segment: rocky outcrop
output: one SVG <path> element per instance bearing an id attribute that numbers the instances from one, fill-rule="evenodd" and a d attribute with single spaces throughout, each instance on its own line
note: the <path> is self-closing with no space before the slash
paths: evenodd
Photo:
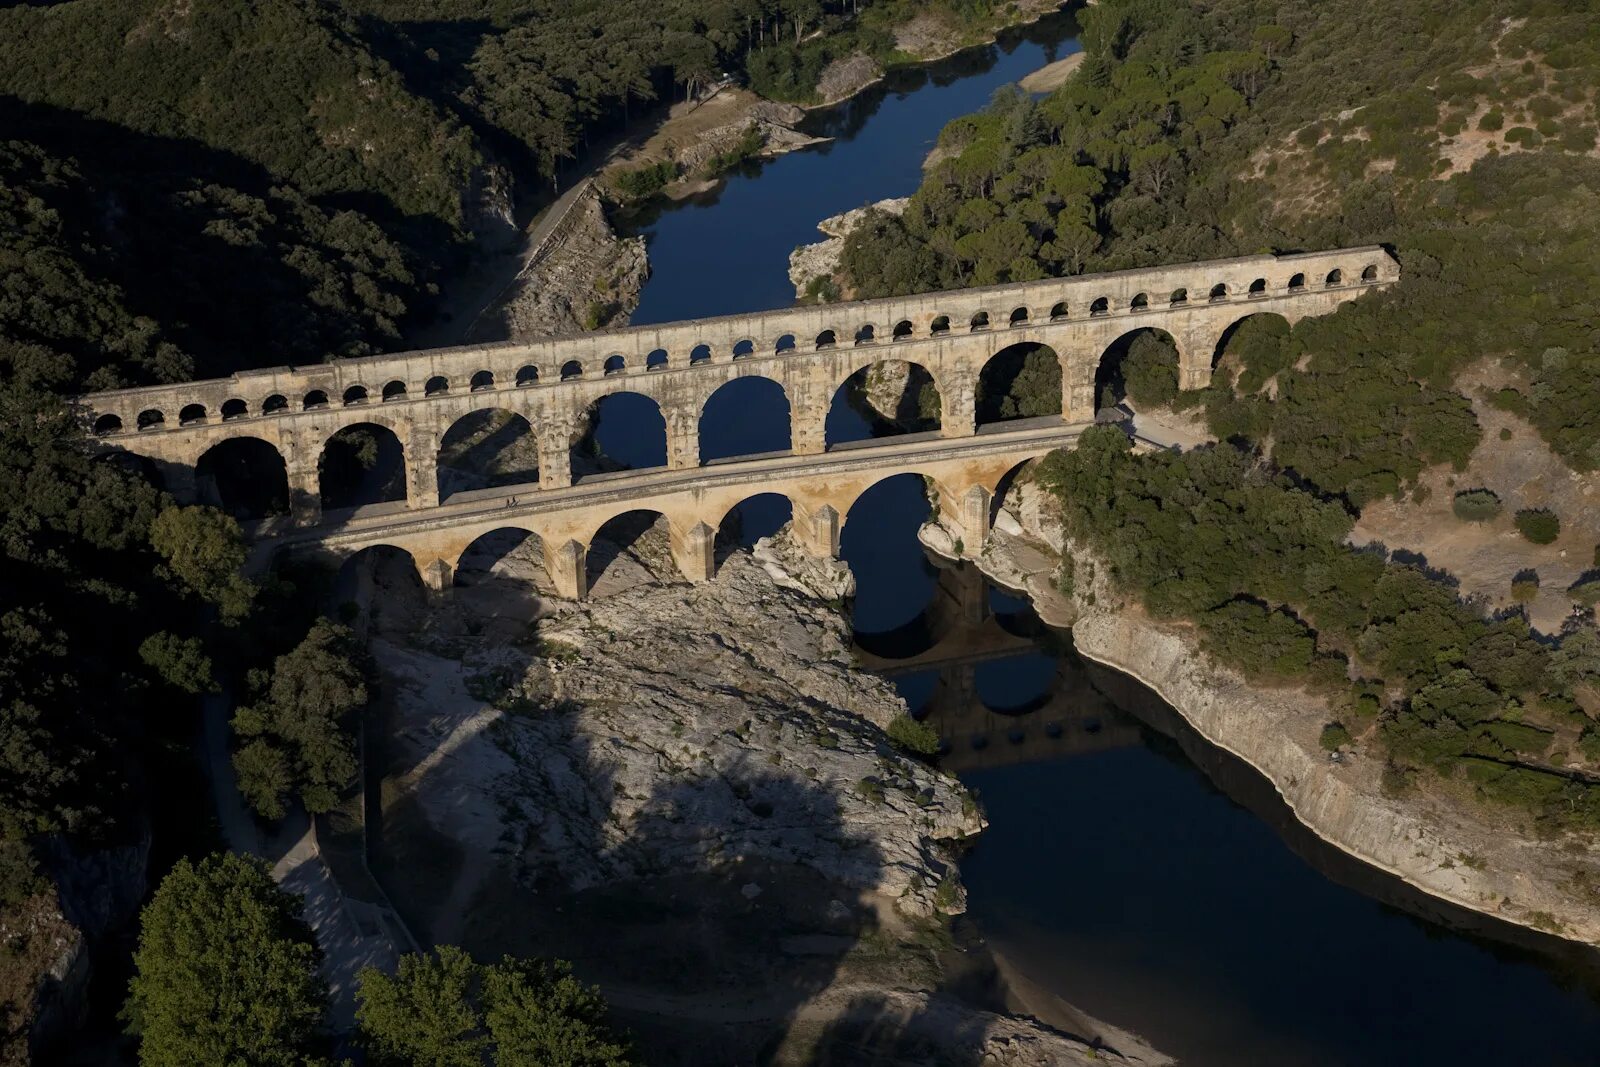
<path id="1" fill-rule="evenodd" d="M 1567 841 L 1538 840 L 1485 810 L 1463 808 L 1459 799 L 1427 788 L 1396 798 L 1383 790 L 1381 760 L 1363 752 L 1333 760 L 1319 745 L 1320 728 L 1335 717 L 1323 699 L 1304 690 L 1266 688 L 1208 661 L 1188 628 L 1154 621 L 1123 600 L 1089 556 L 1068 543 L 1066 553 L 1077 560 L 1071 594 L 1065 595 L 1056 580 L 1063 542 L 1054 507 L 1043 492 L 1030 484 L 1014 495 L 979 561 L 984 571 L 1006 586 L 1028 592 L 1045 622 L 1072 627 L 1075 647 L 1083 656 L 1137 678 L 1170 704 L 1209 742 L 1243 759 L 1269 779 L 1303 825 L 1327 843 L 1438 898 L 1506 921 L 1600 945 L 1600 916 L 1591 887 L 1600 884 L 1600 857 Z M 948 538 L 931 531 L 925 542 L 948 551 Z"/>
<path id="2" fill-rule="evenodd" d="M 461 194 L 462 215 L 469 229 L 476 237 L 491 244 L 511 239 L 516 234 L 515 206 L 513 190 L 514 180 L 509 169 L 498 164 L 487 164 L 475 169 Z"/>
<path id="3" fill-rule="evenodd" d="M 797 149 L 829 140 L 802 133 L 794 128 L 804 117 L 805 112 L 797 106 L 755 98 L 748 108 L 742 109 L 734 121 L 708 129 L 698 134 L 692 143 L 678 151 L 677 160 L 682 172 L 691 178 L 698 174 L 716 157 L 734 151 L 752 129 L 760 135 L 762 145 L 754 154 L 766 158 L 775 157 Z"/>
<path id="4" fill-rule="evenodd" d="M 898 216 L 903 214 L 909 202 L 909 197 L 887 199 L 827 218 L 818 224 L 818 230 L 827 236 L 827 240 L 798 247 L 791 253 L 789 263 L 789 276 L 798 297 L 804 297 L 811 282 L 818 277 L 830 277 L 838 273 L 845 240 L 865 219 L 871 211 L 879 211 Z"/>
<path id="5" fill-rule="evenodd" d="M 496 311 L 485 316 L 484 328 L 489 336 L 519 341 L 574 334 L 601 326 L 626 326 L 650 271 L 644 238 L 620 238 L 611 227 L 599 197 L 585 196 L 573 205 L 558 234 L 514 282 Z"/>
<path id="6" fill-rule="evenodd" d="M 818 80 L 817 91 L 823 105 L 835 103 L 855 95 L 882 78 L 884 69 L 871 57 L 859 52 L 832 61 L 822 72 Z"/>

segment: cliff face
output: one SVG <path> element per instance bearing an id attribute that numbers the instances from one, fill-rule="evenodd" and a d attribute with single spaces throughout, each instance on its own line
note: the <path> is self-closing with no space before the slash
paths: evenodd
<path id="1" fill-rule="evenodd" d="M 1031 484 L 1013 498 L 979 565 L 1002 584 L 1028 592 L 1045 621 L 1071 627 L 1076 648 L 1085 657 L 1138 678 L 1168 702 L 1207 740 L 1243 759 L 1268 778 L 1306 828 L 1334 846 L 1434 896 L 1498 919 L 1600 945 L 1600 912 L 1592 887 L 1600 885 L 1600 858 L 1579 841 L 1534 839 L 1496 810 L 1466 805 L 1435 784 L 1399 798 L 1382 789 L 1382 760 L 1365 750 L 1333 762 L 1318 742 L 1322 726 L 1335 717 L 1321 698 L 1302 690 L 1263 688 L 1209 662 L 1186 627 L 1157 623 L 1121 599 L 1080 553 L 1074 595 L 1064 597 L 1053 580 L 1064 542 L 1049 500 Z"/>

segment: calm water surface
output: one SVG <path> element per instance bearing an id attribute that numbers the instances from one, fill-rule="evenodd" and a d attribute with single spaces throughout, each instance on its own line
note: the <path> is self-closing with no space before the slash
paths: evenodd
<path id="1" fill-rule="evenodd" d="M 948 764 L 979 791 L 992 824 L 962 865 L 973 919 L 989 940 L 1039 983 L 1110 1024 L 1133 1029 L 1188 1065 L 1600 1065 L 1600 1007 L 1565 961 L 1452 932 L 1379 899 L 1459 922 L 1465 917 L 1412 898 L 1398 884 L 1330 854 L 1296 829 L 1261 778 L 1200 742 L 1159 702 L 1125 679 L 1084 669 L 1061 638 L 1048 636 L 996 660 L 894 675 L 902 693 L 948 737 Z M 735 173 L 716 195 L 666 209 L 642 226 L 654 268 L 633 321 L 645 323 L 779 307 L 793 302 L 786 261 L 792 247 L 820 239 L 814 227 L 823 217 L 916 188 L 922 160 L 945 121 L 980 108 L 996 89 L 1077 48 L 1072 20 L 1060 17 L 928 72 L 897 75 L 882 89 L 811 122 L 836 141 Z M 906 476 L 881 483 L 855 504 L 844 526 L 841 551 L 858 576 L 854 618 L 865 648 L 902 656 L 958 639 L 962 626 L 997 626 L 1028 632 L 1025 607 L 991 591 L 982 622 L 951 623 L 949 584 L 971 588 L 926 560 L 914 537 L 928 510 L 919 480 Z M 787 447 L 782 396 L 750 392 L 724 407 L 708 447 L 721 457 Z M 783 501 L 766 498 L 744 507 L 742 541 L 770 532 L 788 517 Z M 615 455 L 637 446 L 625 417 L 602 422 L 601 443 Z M 863 438 L 866 424 L 840 404 L 830 419 Z"/>

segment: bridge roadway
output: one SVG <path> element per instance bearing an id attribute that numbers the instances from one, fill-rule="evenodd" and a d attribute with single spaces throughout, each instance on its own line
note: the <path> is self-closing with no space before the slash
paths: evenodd
<path id="1" fill-rule="evenodd" d="M 791 502 L 795 534 L 817 556 L 837 556 L 840 533 L 856 498 L 879 482 L 899 474 L 917 474 L 928 480 L 940 521 L 960 539 L 966 555 L 978 554 L 990 528 L 994 503 L 1017 468 L 1075 440 L 1087 425 L 1050 417 L 1007 423 L 968 438 L 942 438 L 933 433 L 877 439 L 815 455 L 773 453 L 676 471 L 659 468 L 589 476 L 564 489 L 542 490 L 535 484 L 472 491 L 430 509 L 414 510 L 400 502 L 327 513 L 316 527 L 297 527 L 282 519 L 247 525 L 260 564 L 279 552 L 314 552 L 343 556 L 382 544 L 407 552 L 430 589 L 448 588 L 463 555 L 477 539 L 499 530 L 519 530 L 537 536 L 544 548 L 546 565 L 560 595 L 577 598 L 586 594 L 586 555 L 592 539 L 609 520 L 634 511 L 655 512 L 667 518 L 674 560 L 686 579 L 701 582 L 714 576 L 716 534 L 729 512 L 753 496 L 776 493 Z M 1143 447 L 1163 447 L 1163 442 L 1135 439 Z"/>

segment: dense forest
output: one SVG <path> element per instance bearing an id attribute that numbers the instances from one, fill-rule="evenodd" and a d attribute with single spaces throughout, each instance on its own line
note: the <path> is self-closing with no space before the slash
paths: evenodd
<path id="1" fill-rule="evenodd" d="M 1600 759 L 1600 641 L 1576 618 L 1557 643 L 1535 641 L 1521 617 L 1488 619 L 1435 579 L 1344 544 L 1360 508 L 1381 498 L 1403 499 L 1430 465 L 1464 466 L 1483 434 L 1456 376 L 1486 356 L 1504 360 L 1506 381 L 1489 399 L 1524 416 L 1574 471 L 1600 468 L 1600 247 L 1591 239 L 1599 182 L 1600 54 L 1592 4 L 1499 0 L 1295 5 L 1249 0 L 1204 0 L 1189 7 L 1144 0 L 1109 0 L 1081 13 L 1087 57 L 1075 78 L 1043 100 L 1003 91 L 984 112 L 949 124 L 940 137 L 942 153 L 901 219 L 883 215 L 852 236 L 844 257 L 849 286 L 866 296 L 1263 252 L 1384 243 L 1402 260 L 1401 284 L 1293 328 L 1273 316 L 1252 317 L 1231 335 L 1210 389 L 1177 394 L 1170 342 L 1131 345 L 1123 364 L 1128 394 L 1140 402 L 1197 407 L 1224 445 L 1195 455 L 1134 457 L 1108 438 L 1055 457 L 1044 478 L 1064 492 L 1070 534 L 1110 562 L 1116 575 L 1156 616 L 1194 620 L 1213 656 L 1267 680 L 1309 683 L 1331 694 L 1345 721 L 1330 725 L 1331 746 L 1369 732 L 1385 747 L 1395 790 L 1428 770 L 1558 827 L 1600 824 L 1600 796 L 1590 776 L 1563 768 Z M 1555 539 L 1559 516 L 1526 511 L 1517 525 L 1536 544 Z M 1058 402 L 1058 377 L 1009 400 Z M 1596 585 L 1579 583 L 1572 599 L 1593 606 Z M 1457 514 L 1479 503 L 1464 491 Z"/>

